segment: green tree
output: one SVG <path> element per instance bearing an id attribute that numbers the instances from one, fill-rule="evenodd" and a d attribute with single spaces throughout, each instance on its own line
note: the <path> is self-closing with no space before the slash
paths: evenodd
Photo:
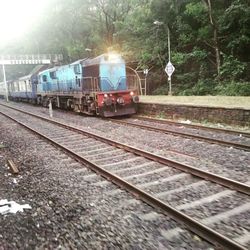
<path id="1" fill-rule="evenodd" d="M 250 80 L 250 55 L 248 51 L 250 46 L 250 0 L 223 0 L 217 1 L 203 0 L 76 0 L 53 0 L 45 10 L 39 23 L 33 25 L 33 30 L 17 43 L 13 42 L 4 48 L 0 48 L 0 53 L 9 54 L 38 53 L 62 53 L 66 63 L 85 57 L 98 55 L 112 49 L 122 53 L 128 63 L 139 69 L 151 68 L 148 81 L 152 91 L 159 86 L 162 92 L 167 93 L 167 79 L 164 69 L 168 59 L 167 29 L 170 29 L 171 45 L 171 60 L 176 68 L 173 78 L 173 86 L 176 94 L 207 94 L 226 93 L 221 90 L 226 89 L 231 93 L 242 93 L 241 88 L 246 89 L 247 84 Z M 86 52 L 86 47 L 92 50 Z M 23 70 L 17 69 L 20 73 Z"/>

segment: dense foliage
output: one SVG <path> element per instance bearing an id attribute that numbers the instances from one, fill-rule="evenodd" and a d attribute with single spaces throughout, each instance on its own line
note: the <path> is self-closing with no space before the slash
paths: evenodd
<path id="1" fill-rule="evenodd" d="M 164 69 L 168 60 L 167 30 L 169 29 L 171 41 L 171 61 L 175 66 L 176 70 L 172 78 L 173 90 L 175 95 L 250 95 L 250 0 L 220 0 L 216 1 L 208 0 L 52 0 L 39 23 L 34 26 L 33 31 L 25 36 L 22 41 L 17 44 L 11 44 L 0 50 L 0 54 L 23 53 L 63 53 L 65 62 L 69 62 L 83 57 L 99 55 L 109 50 L 115 50 L 123 53 L 127 61 L 134 65 L 137 64 L 140 69 L 149 68 L 148 81 L 151 93 L 164 94 L 168 93 L 168 83 Z"/>

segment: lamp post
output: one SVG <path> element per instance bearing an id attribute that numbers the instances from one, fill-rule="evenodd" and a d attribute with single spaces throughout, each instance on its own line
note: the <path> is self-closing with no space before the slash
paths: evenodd
<path id="1" fill-rule="evenodd" d="M 88 53 L 88 57 L 90 57 L 90 55 L 92 51 L 93 50 L 89 48 L 85 48 L 85 51 Z"/>
<path id="2" fill-rule="evenodd" d="M 166 72 L 168 76 L 169 86 L 169 90 L 168 95 L 172 96 L 172 91 L 171 76 L 173 73 L 175 69 L 173 65 L 172 64 L 170 58 L 171 60 L 170 44 L 170 35 L 169 28 L 167 25 L 167 29 L 168 45 L 168 62 L 165 68 L 165 72 Z M 154 24 L 158 26 L 158 27 L 164 24 L 164 23 L 157 20 L 155 22 L 154 20 Z"/>
<path id="3" fill-rule="evenodd" d="M 147 77 L 149 70 L 147 68 L 143 70 L 143 72 L 145 76 L 145 90 L 144 94 L 147 95 Z"/>
<path id="4" fill-rule="evenodd" d="M 172 91 L 171 76 L 175 69 L 173 65 L 171 64 L 170 57 L 171 59 L 170 50 L 170 35 L 169 28 L 167 25 L 168 44 L 168 59 L 169 57 L 168 63 L 165 69 L 165 70 L 168 75 L 169 86 L 169 90 L 168 95 L 172 96 L 170 95 L 172 95 Z M 170 70 L 167 72 L 166 68 Z"/>

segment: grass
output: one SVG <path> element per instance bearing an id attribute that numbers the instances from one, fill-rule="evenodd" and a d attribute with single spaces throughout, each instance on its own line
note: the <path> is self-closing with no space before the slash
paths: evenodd
<path id="1" fill-rule="evenodd" d="M 183 104 L 201 106 L 225 107 L 232 108 L 241 108 L 250 109 L 250 97 L 236 96 L 174 96 L 161 95 L 157 96 L 140 96 L 140 102 L 158 103 L 169 104 Z"/>

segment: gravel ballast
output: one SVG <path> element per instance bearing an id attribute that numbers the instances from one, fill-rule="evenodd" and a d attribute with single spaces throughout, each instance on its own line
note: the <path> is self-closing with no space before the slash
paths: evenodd
<path id="1" fill-rule="evenodd" d="M 184 163 L 221 175 L 228 178 L 232 178 L 238 181 L 247 182 L 250 174 L 250 152 L 208 143 L 206 142 L 165 134 L 145 130 L 138 128 L 121 125 L 94 117 L 79 116 L 71 113 L 59 110 L 54 110 L 53 112 L 55 120 L 67 122 L 66 123 L 76 127 L 117 141 L 155 153 L 169 158 Z M 13 103 L 12 101 L 11 105 L 23 108 L 28 111 L 35 112 L 41 115 L 48 117 L 48 109 L 43 107 L 33 106 L 22 103 Z"/>
<path id="2" fill-rule="evenodd" d="M 98 186 L 92 184 L 92 180 L 83 176 L 94 174 L 79 163 L 76 162 L 63 153 L 0 114 L 0 143 L 6 147 L 0 149 L 0 199 L 13 200 L 20 204 L 29 204 L 32 208 L 16 214 L 0 215 L 0 249 L 105 249 L 213 249 L 211 245 L 185 230 L 176 240 L 172 241 L 164 238 L 164 231 L 180 225 L 168 217 L 159 214 L 159 219 L 153 221 L 142 219 L 143 215 L 154 212 L 154 209 L 136 199 L 136 207 L 132 205 L 126 206 L 126 209 L 121 205 L 134 198 L 122 190 L 122 195 L 105 195 L 107 193 L 117 189 L 113 184 Z M 6 159 L 12 159 L 19 168 L 20 172 L 17 176 L 10 175 L 6 163 Z M 95 177 L 100 181 L 105 180 L 100 177 Z"/>

